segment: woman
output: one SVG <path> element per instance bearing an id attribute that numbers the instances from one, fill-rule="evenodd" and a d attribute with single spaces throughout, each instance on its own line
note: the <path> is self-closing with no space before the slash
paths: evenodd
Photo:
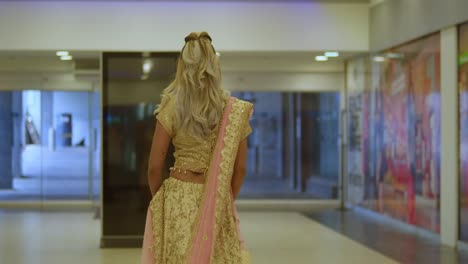
<path id="1" fill-rule="evenodd" d="M 142 263 L 178 263 L 202 264 L 247 263 L 251 261 L 241 239 L 234 201 L 239 193 L 245 175 L 247 148 L 246 138 L 251 132 L 249 121 L 253 108 L 252 104 L 233 98 L 221 87 L 221 71 L 217 56 L 212 44 L 212 39 L 206 32 L 192 33 L 185 38 L 185 44 L 178 61 L 175 81 L 164 91 L 161 105 L 155 110 L 157 122 L 150 155 L 148 178 L 153 198 L 149 205 L 143 247 Z M 170 177 L 163 182 L 161 177 L 168 147 L 171 140 L 175 148 L 175 165 L 171 169 Z"/>

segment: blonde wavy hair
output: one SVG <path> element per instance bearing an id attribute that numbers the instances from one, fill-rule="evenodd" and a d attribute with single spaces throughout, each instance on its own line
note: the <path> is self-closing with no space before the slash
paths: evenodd
<path id="1" fill-rule="evenodd" d="M 221 70 L 218 57 L 212 44 L 212 40 L 207 32 L 191 32 L 185 39 L 185 44 L 181 52 L 178 60 L 175 80 L 163 91 L 161 103 L 155 111 L 155 114 L 159 113 L 168 103 L 170 99 L 175 100 L 175 115 L 174 128 L 200 138 L 206 138 L 221 119 L 226 101 L 230 93 L 223 89 L 222 84 Z"/>

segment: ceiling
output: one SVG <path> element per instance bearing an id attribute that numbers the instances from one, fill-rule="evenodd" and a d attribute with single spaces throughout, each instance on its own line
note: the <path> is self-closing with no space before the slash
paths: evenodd
<path id="1" fill-rule="evenodd" d="M 313 57 L 318 55 L 322 55 L 324 51 L 252 51 L 244 52 L 238 51 L 234 52 L 230 51 L 221 51 L 222 55 L 222 58 L 253 58 L 296 58 Z M 8 51 L 0 50 L 0 58 L 57 58 L 56 51 Z M 75 58 L 84 59 L 100 59 L 101 51 L 72 51 L 74 50 L 68 52 Z M 355 52 L 340 52 L 340 59 L 346 59 L 355 55 L 359 53 Z"/>
<path id="2" fill-rule="evenodd" d="M 334 3 L 370 3 L 372 0 L 171 0 L 171 2 L 254 2 L 259 3 L 263 2 L 267 3 L 276 2 L 280 3 L 283 2 L 289 3 L 294 2 L 311 2 Z M 99 0 L 105 2 L 129 2 L 127 1 L 136 2 L 167 2 L 170 0 L 133 0 L 135 1 L 127 0 Z M 75 0 L 47 0 L 50 1 L 62 2 L 66 2 L 77 1 Z M 42 0 L 17 0 L 15 1 L 32 2 L 37 2 Z M 87 2 L 97 1 L 95 0 L 79 0 L 83 2 L 89 1 Z M 10 0 L 0 0 L 0 2 L 5 1 L 12 1 Z"/>
<path id="3" fill-rule="evenodd" d="M 56 58 L 56 51 L 6 51 L 2 50 L 1 52 L 0 50 L 0 58 Z M 101 52 L 97 51 L 70 51 L 70 53 L 74 58 L 87 59 L 99 59 Z"/>
<path id="4" fill-rule="evenodd" d="M 232 72 L 330 72 L 343 71 L 344 67 L 344 62 L 346 59 L 357 55 L 359 53 L 353 52 L 341 52 L 339 58 L 329 58 L 329 60 L 325 62 L 315 62 L 315 56 L 321 55 L 325 52 L 309 51 L 305 51 L 303 52 L 221 52 L 221 64 L 223 71 Z"/>
<path id="5" fill-rule="evenodd" d="M 341 52 L 339 58 L 331 58 L 326 62 L 315 62 L 315 56 L 320 55 L 324 52 L 310 51 L 302 52 L 221 52 L 220 62 L 224 72 L 292 72 L 296 73 L 313 72 L 342 72 L 344 69 L 344 61 L 348 58 L 358 55 L 360 53 L 352 52 Z M 7 72 L 53 72 L 57 73 L 64 72 L 72 72 L 78 69 L 84 69 L 99 72 L 99 63 L 101 52 L 95 51 L 69 51 L 75 60 L 71 61 L 62 61 L 55 55 L 55 51 L 29 51 L 25 52 L 13 51 L 0 51 L 0 72 L 6 73 Z M 130 59 L 120 58 L 115 60 L 115 64 L 109 69 L 112 73 L 125 78 L 140 78 L 142 69 L 142 58 L 135 57 Z M 174 67 L 175 60 L 157 58 L 154 62 L 154 68 L 150 78 L 160 78 L 169 74 Z M 125 77 L 125 73 L 130 75 Z"/>

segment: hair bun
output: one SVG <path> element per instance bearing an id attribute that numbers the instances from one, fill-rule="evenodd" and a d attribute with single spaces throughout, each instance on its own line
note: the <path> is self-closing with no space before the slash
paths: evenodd
<path id="1" fill-rule="evenodd" d="M 209 40 L 210 41 L 212 41 L 212 39 L 208 33 L 204 31 L 205 32 L 201 32 L 200 35 L 194 32 L 190 33 L 186 38 L 185 36 L 185 42 L 193 41 L 198 40 L 201 38 L 205 38 Z"/>
<path id="2" fill-rule="evenodd" d="M 194 33 L 190 33 L 187 37 L 186 35 L 185 39 L 186 44 L 187 42 L 197 40 L 199 38 L 197 34 L 193 32 Z"/>
<path id="3" fill-rule="evenodd" d="M 212 40 L 212 39 L 208 33 L 206 32 L 201 32 L 201 35 L 200 33 L 199 38 L 206 38 L 210 40 L 211 42 Z"/>

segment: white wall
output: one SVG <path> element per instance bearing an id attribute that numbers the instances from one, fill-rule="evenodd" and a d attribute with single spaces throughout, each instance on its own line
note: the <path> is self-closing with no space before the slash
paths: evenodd
<path id="1" fill-rule="evenodd" d="M 323 92 L 342 91 L 344 88 L 345 83 L 344 72 L 317 73 L 296 73 L 274 72 L 267 73 L 263 72 L 226 72 L 223 77 L 223 83 L 225 88 L 232 91 L 285 91 L 308 92 Z"/>
<path id="2" fill-rule="evenodd" d="M 16 73 L 0 72 L 0 91 L 5 90 L 9 91 L 12 90 L 22 90 L 26 89 L 35 90 L 57 90 L 80 91 L 91 91 L 99 83 L 97 75 L 95 80 L 82 80 L 76 79 L 73 73 Z"/>
<path id="3" fill-rule="evenodd" d="M 297 72 L 275 71 L 267 71 L 251 69 L 247 67 L 247 71 L 223 71 L 223 84 L 226 89 L 233 91 L 340 91 L 344 89 L 345 81 L 343 64 L 336 63 L 331 66 L 324 65 L 323 67 L 314 66 L 314 72 Z M 0 73 L 0 91 L 5 90 L 21 90 L 25 89 L 42 90 L 85 91 L 91 91 L 98 86 L 98 82 L 75 80 L 73 74 L 66 73 L 60 74 L 29 74 Z M 163 80 L 156 82 L 134 82 L 122 81 L 109 83 L 116 92 L 111 95 L 110 101 L 116 104 L 132 102 L 140 102 L 142 97 L 150 101 L 159 100 L 160 91 L 167 86 L 170 80 Z M 154 89 L 155 92 L 153 98 L 148 98 L 148 89 Z"/>
<path id="4" fill-rule="evenodd" d="M 344 72 L 344 63 L 342 59 L 331 59 L 326 62 L 316 62 L 314 59 L 316 54 L 309 52 L 302 52 L 298 55 L 289 53 L 278 56 L 246 55 L 233 55 L 229 54 L 228 58 L 223 54 L 220 59 L 222 70 L 226 72 L 286 72 L 290 73 L 309 72 Z"/>
<path id="5" fill-rule="evenodd" d="M 369 9 L 367 4 L 353 3 L 349 4 L 298 2 L 198 2 L 98 1 L 48 1 L 0 1 L 0 50 L 50 50 L 67 49 L 82 50 L 135 51 L 147 50 L 160 51 L 172 51 L 179 50 L 183 44 L 183 37 L 190 31 L 208 30 L 213 37 L 218 50 L 227 51 L 297 51 L 322 50 L 367 51 L 369 42 L 368 21 Z"/>
<path id="6" fill-rule="evenodd" d="M 223 71 L 223 83 L 225 88 L 232 91 L 305 91 L 317 92 L 334 91 L 340 91 L 344 90 L 344 86 L 345 76 L 344 77 L 345 66 L 343 61 L 338 59 L 325 62 L 315 62 L 311 53 L 304 52 L 298 55 L 296 54 L 282 54 L 274 56 L 265 56 L 256 54 L 237 56 L 230 55 L 227 59 L 223 54 L 221 57 L 221 64 Z"/>
<path id="7" fill-rule="evenodd" d="M 375 5 L 370 12 L 370 48 L 374 51 L 383 50 L 431 33 L 436 32 L 442 29 L 468 20 L 468 0 L 388 0 L 382 1 L 382 3 Z"/>

